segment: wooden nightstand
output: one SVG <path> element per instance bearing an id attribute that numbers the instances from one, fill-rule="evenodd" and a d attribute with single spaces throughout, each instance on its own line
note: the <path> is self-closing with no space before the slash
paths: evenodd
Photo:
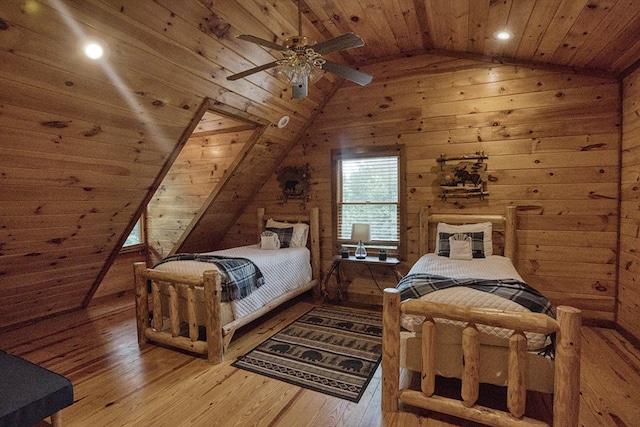
<path id="1" fill-rule="evenodd" d="M 369 266 L 386 266 L 392 270 L 397 280 L 400 281 L 403 277 L 398 270 L 397 267 L 400 263 L 400 259 L 389 257 L 385 260 L 381 260 L 377 257 L 369 256 L 363 259 L 358 259 L 351 255 L 349 258 L 342 258 L 339 254 L 333 258 L 334 260 L 326 275 L 325 275 L 321 284 L 321 295 L 326 300 L 328 299 L 327 284 L 331 276 L 335 274 L 339 300 L 343 301 L 343 296 L 342 281 L 340 269 L 341 264 L 346 263 L 357 263 Z"/>

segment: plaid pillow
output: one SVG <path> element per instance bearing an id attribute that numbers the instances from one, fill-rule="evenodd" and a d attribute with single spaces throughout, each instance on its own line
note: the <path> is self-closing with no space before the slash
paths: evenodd
<path id="1" fill-rule="evenodd" d="M 446 233 L 442 232 L 438 234 L 439 245 L 440 251 L 439 249 L 438 255 L 448 257 L 450 256 L 450 247 L 449 238 L 454 234 L 463 234 L 472 238 L 472 254 L 473 258 L 485 258 L 484 249 L 484 232 L 475 232 L 453 233 Z"/>
<path id="2" fill-rule="evenodd" d="M 280 242 L 280 248 L 286 248 L 290 247 L 290 244 L 293 236 L 293 232 L 294 228 L 292 227 L 286 228 L 266 227 L 265 230 L 275 233 L 278 237 Z"/>

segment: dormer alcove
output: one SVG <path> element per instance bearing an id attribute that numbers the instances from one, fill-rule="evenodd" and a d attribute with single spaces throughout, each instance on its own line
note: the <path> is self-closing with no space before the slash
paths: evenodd
<path id="1" fill-rule="evenodd" d="M 184 240 L 199 217 L 200 212 L 206 209 L 212 199 L 224 183 L 226 175 L 234 169 L 263 132 L 265 124 L 245 117 L 242 113 L 219 105 L 210 105 L 204 112 L 194 130 L 178 154 L 163 180 L 147 205 L 146 214 L 148 252 L 152 262 L 177 251 L 177 245 Z"/>
<path id="2" fill-rule="evenodd" d="M 131 265 L 135 262 L 146 260 L 149 265 L 177 251 L 184 242 L 232 175 L 263 134 L 269 122 L 210 100 L 205 100 L 191 126 L 193 130 L 176 149 L 165 167 L 166 173 L 145 207 L 144 234 L 145 246 L 142 251 L 124 252 L 116 256 L 92 295 L 97 300 L 107 296 L 131 291 Z M 207 241 L 207 235 L 195 239 Z"/>

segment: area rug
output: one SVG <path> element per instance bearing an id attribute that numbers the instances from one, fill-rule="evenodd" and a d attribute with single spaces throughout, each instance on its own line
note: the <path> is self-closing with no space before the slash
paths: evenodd
<path id="1" fill-rule="evenodd" d="M 238 358 L 232 365 L 250 371 L 306 388 L 355 402 L 359 401 L 381 360 L 382 323 L 381 316 L 339 310 L 332 308 L 315 307 L 292 323 L 245 355 Z"/>

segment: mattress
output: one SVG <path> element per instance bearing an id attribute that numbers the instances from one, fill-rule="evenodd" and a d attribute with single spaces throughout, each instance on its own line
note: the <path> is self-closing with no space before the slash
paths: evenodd
<path id="1" fill-rule="evenodd" d="M 311 281 L 312 277 L 310 261 L 310 252 L 306 247 L 286 248 L 275 250 L 262 250 L 258 244 L 205 253 L 205 254 L 247 258 L 254 262 L 264 276 L 264 284 L 248 296 L 242 299 L 221 304 L 222 324 L 224 325 L 234 320 L 244 317 L 267 304 L 274 299 Z M 154 269 L 181 274 L 202 276 L 205 271 L 217 269 L 215 264 L 204 262 L 187 260 L 165 262 Z M 204 304 L 203 291 L 200 287 L 196 292 L 196 316 L 200 325 L 204 324 Z M 186 287 L 182 286 L 177 288 L 180 299 L 180 313 L 186 313 Z M 169 305 L 163 302 L 163 314 L 167 314 L 164 308 Z M 162 294 L 167 294 L 166 289 L 161 288 Z"/>

